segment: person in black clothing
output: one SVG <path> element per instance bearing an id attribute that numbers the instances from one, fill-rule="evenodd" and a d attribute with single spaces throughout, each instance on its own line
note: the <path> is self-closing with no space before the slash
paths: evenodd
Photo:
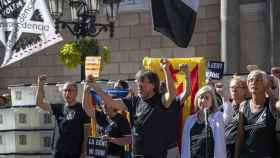
<path id="1" fill-rule="evenodd" d="M 42 109 L 46 111 L 51 112 L 55 117 L 58 125 L 59 131 L 59 136 L 55 144 L 54 158 L 80 158 L 81 154 L 83 151 L 82 146 L 84 138 L 84 124 L 89 122 L 89 119 L 86 114 L 82 107 L 81 103 L 76 102 L 77 92 L 77 85 L 73 82 L 66 82 L 63 87 L 63 95 L 65 102 L 64 104 L 60 104 L 56 105 L 46 103 L 43 99 L 43 88 L 44 82 L 48 77 L 45 75 L 38 76 L 37 82 L 38 86 L 36 97 L 36 105 Z"/>
<path id="2" fill-rule="evenodd" d="M 246 85 L 246 81 L 244 80 L 240 77 L 236 76 L 234 76 L 230 82 L 229 89 L 230 87 L 230 93 L 231 99 L 229 103 L 229 99 L 224 99 L 223 107 L 225 128 L 226 149 L 227 153 L 227 158 L 234 158 L 235 148 L 235 143 L 238 125 L 239 117 L 239 105 L 245 100 L 247 87 Z"/>
<path id="3" fill-rule="evenodd" d="M 271 74 L 276 78 L 279 80 L 280 80 L 280 67 L 278 66 L 274 66 L 276 67 L 272 67 L 271 70 Z M 278 144 L 278 147 L 280 147 L 280 119 L 278 119 L 276 123 L 278 128 L 276 130 L 278 141 L 277 140 Z M 276 90 L 280 88 L 279 87 L 276 83 L 275 85 L 272 85 L 272 89 L 275 88 Z M 280 158 L 280 150 L 278 150 L 278 158 Z M 279 104 L 278 106 L 280 106 Z"/>
<path id="4" fill-rule="evenodd" d="M 102 133 L 105 133 L 104 137 L 108 139 L 110 143 L 109 142 L 108 154 L 108 158 L 110 157 L 121 158 L 124 154 L 124 145 L 127 144 L 131 144 L 132 140 L 131 135 L 131 131 L 129 123 L 127 119 L 121 114 L 116 111 L 111 110 L 113 111 L 108 113 L 111 113 L 107 115 L 104 112 L 100 111 L 96 111 L 96 118 L 97 122 L 102 128 Z"/>
<path id="5" fill-rule="evenodd" d="M 124 80 L 117 80 L 114 84 L 114 88 L 128 89 L 129 89 L 129 87 L 128 83 Z"/>
<path id="6" fill-rule="evenodd" d="M 102 109 L 103 110 L 97 109 L 91 109 L 87 108 L 92 104 L 92 99 L 90 93 L 91 86 L 90 86 L 89 82 L 93 82 L 92 81 L 91 77 L 87 78 L 87 82 L 85 85 L 83 97 L 83 107 L 87 112 L 87 113 L 90 117 L 94 118 L 101 129 L 97 131 L 101 131 L 101 134 L 104 138 L 109 140 L 108 154 L 108 158 L 120 158 L 124 153 L 124 145 L 127 144 L 131 144 L 131 131 L 129 123 L 127 119 L 115 109 L 111 107 L 104 104 L 101 105 Z"/>
<path id="7" fill-rule="evenodd" d="M 165 124 L 164 119 L 166 108 L 169 108 L 175 97 L 175 87 L 174 82 L 171 77 L 169 69 L 169 62 L 165 59 L 161 59 L 161 66 L 163 70 L 167 84 L 167 93 L 161 94 L 159 92 L 159 86 L 160 82 L 157 74 L 151 71 L 139 72 L 136 75 L 137 84 L 138 90 L 138 96 L 126 98 L 118 101 L 113 99 L 108 95 L 103 92 L 99 86 L 94 80 L 91 83 L 93 87 L 97 93 L 102 99 L 107 106 L 111 106 L 115 109 L 122 110 L 128 110 L 132 119 L 131 122 L 132 127 L 133 147 L 133 158 L 162 158 L 166 157 L 164 140 L 164 132 L 163 132 Z"/>
<path id="8" fill-rule="evenodd" d="M 183 92 L 178 96 L 176 96 L 176 98 L 173 102 L 171 106 L 167 110 L 165 118 L 166 118 L 165 123 L 166 121 L 166 129 L 164 130 L 167 134 L 165 139 L 167 144 L 166 146 L 167 154 L 167 158 L 178 158 L 180 157 L 179 148 L 179 144 L 177 143 L 179 131 L 179 119 L 180 113 L 184 106 L 184 103 L 191 91 L 191 87 L 192 87 L 191 83 L 190 76 L 187 64 L 180 64 L 179 67 L 180 67 L 180 71 L 184 73 L 185 80 Z M 165 93 L 166 91 L 166 87 L 165 82 L 161 82 L 160 89 L 161 93 Z"/>
<path id="9" fill-rule="evenodd" d="M 249 73 L 247 80 L 247 85 L 252 97 L 251 99 L 246 101 L 241 104 L 239 120 L 239 124 L 236 143 L 235 158 L 246 158 L 250 157 L 259 158 L 276 158 L 277 147 L 276 144 L 276 134 L 275 130 L 276 120 L 275 116 L 280 112 L 279 100 L 275 97 L 266 97 L 267 94 L 270 94 L 271 86 L 269 84 L 268 75 L 264 72 L 260 70 L 254 70 Z M 276 83 L 279 84 L 279 81 Z"/>

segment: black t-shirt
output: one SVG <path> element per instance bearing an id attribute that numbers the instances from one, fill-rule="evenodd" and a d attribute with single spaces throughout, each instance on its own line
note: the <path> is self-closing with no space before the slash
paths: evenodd
<path id="1" fill-rule="evenodd" d="M 162 157 L 165 149 L 164 140 L 164 118 L 166 110 L 163 105 L 161 101 L 161 95 L 156 93 L 153 97 L 146 100 L 143 100 L 139 97 L 124 98 L 123 101 L 126 105 L 130 113 L 131 117 L 132 124 L 133 148 L 133 152 L 135 156 L 141 155 L 153 157 Z"/>
<path id="2" fill-rule="evenodd" d="M 239 106 L 232 106 L 234 107 L 234 111 L 232 120 L 227 123 L 229 124 L 225 124 L 225 134 L 226 144 L 235 144 L 237 132 L 238 127 L 239 123 Z"/>
<path id="3" fill-rule="evenodd" d="M 57 122 L 59 130 L 59 136 L 56 142 L 55 148 L 56 152 L 61 153 L 66 153 L 71 155 L 76 155 L 81 153 L 81 148 L 84 136 L 84 124 L 89 122 L 89 117 L 87 116 L 80 103 L 77 103 L 73 106 L 67 106 L 63 104 L 51 104 L 51 106 L 52 110 Z"/>
<path id="4" fill-rule="evenodd" d="M 200 123 L 196 122 L 191 129 L 190 134 L 190 144 L 191 158 L 206 158 L 206 132 L 205 123 L 198 124 Z M 214 142 L 213 133 L 211 127 L 208 126 L 208 137 L 207 141 L 208 153 L 209 154 L 207 158 L 214 158 Z"/>
<path id="5" fill-rule="evenodd" d="M 276 134 L 275 129 L 276 121 L 273 116 L 273 115 L 270 110 L 270 101 L 271 100 L 267 99 L 263 109 L 262 111 L 256 113 L 252 113 L 250 107 L 250 100 L 247 101 L 245 106 L 244 107 L 244 118 L 245 140 L 243 146 L 242 145 L 241 157 L 246 158 L 251 157 L 258 158 L 269 157 L 273 158 L 277 156 L 275 156 L 276 150 Z"/>
<path id="6" fill-rule="evenodd" d="M 168 109 L 166 109 L 165 118 L 166 125 L 164 130 L 162 131 L 165 132 L 166 132 L 166 139 L 165 137 L 167 148 L 170 147 L 174 147 L 171 145 L 176 145 L 177 139 L 177 137 L 179 133 L 179 120 L 180 112 L 183 107 L 183 105 L 180 105 L 180 98 L 178 97 L 176 97 Z"/>
<path id="7" fill-rule="evenodd" d="M 119 114 L 119 113 L 112 118 L 107 118 L 105 114 L 101 111 L 97 111 L 96 109 L 96 119 L 99 126 L 102 127 L 102 133 L 104 134 L 108 132 L 110 137 L 116 138 L 120 138 L 126 135 L 131 135 L 131 131 L 130 126 L 128 121 L 123 115 Z M 124 146 L 118 145 L 110 142 L 109 145 L 108 151 L 108 155 L 121 156 L 124 152 Z"/>
<path id="8" fill-rule="evenodd" d="M 219 93 L 215 92 L 216 99 L 218 106 L 218 108 L 222 107 L 223 103 L 223 101 L 221 95 Z"/>

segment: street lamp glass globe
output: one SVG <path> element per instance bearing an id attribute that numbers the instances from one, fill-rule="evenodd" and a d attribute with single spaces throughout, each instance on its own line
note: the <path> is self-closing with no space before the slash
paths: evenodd
<path id="1" fill-rule="evenodd" d="M 99 12 L 101 7 L 102 0 L 86 0 L 87 8 L 87 14 L 91 16 L 92 16 Z"/>
<path id="2" fill-rule="evenodd" d="M 56 19 L 58 19 L 63 16 L 64 0 L 51 0 L 47 1 L 49 2 L 49 9 L 52 16 Z"/>
<path id="3" fill-rule="evenodd" d="M 107 18 L 108 22 L 115 22 L 117 19 L 119 10 L 119 6 L 120 0 L 104 0 L 105 9 L 106 9 Z"/>

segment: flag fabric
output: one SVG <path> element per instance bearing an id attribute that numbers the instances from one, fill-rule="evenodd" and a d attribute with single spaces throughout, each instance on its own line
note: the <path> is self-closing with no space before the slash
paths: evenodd
<path id="1" fill-rule="evenodd" d="M 42 50 L 59 42 L 63 40 L 62 36 L 56 32 L 55 25 L 51 16 L 48 10 L 47 3 L 43 0 L 12 0 L 7 1 L 0 1 L 0 44 L 2 48 L 1 51 L 1 57 L 0 61 L 2 61 L 1 68 L 9 65 L 33 54 Z"/>
<path id="2" fill-rule="evenodd" d="M 88 105 L 89 107 L 90 108 L 94 110 L 96 109 L 97 105 L 101 104 L 100 103 L 100 99 L 97 95 L 95 91 L 91 91 L 92 101 L 92 105 Z M 91 119 L 91 126 L 90 131 L 91 129 L 90 136 L 90 137 L 94 137 L 94 139 L 97 135 L 97 130 L 96 132 L 97 128 L 96 119 L 92 118 Z"/>
<path id="3" fill-rule="evenodd" d="M 195 58 L 172 58 L 168 59 L 170 62 L 169 70 L 170 70 L 172 77 L 175 82 L 176 86 L 176 95 L 178 96 L 183 92 L 183 88 L 185 83 L 185 78 L 183 73 L 179 72 L 179 64 L 183 63 L 188 64 L 189 69 L 191 77 L 192 90 L 190 95 L 186 101 L 185 100 L 184 106 L 180 113 L 179 120 L 178 125 L 179 123 L 179 132 L 177 142 L 179 144 L 179 148 L 181 144 L 181 140 L 182 132 L 185 120 L 189 115 L 194 113 L 194 98 L 196 93 L 201 86 L 204 85 L 205 81 L 205 71 L 206 63 L 204 59 L 202 58 L 197 57 Z M 161 81 L 165 79 L 164 78 L 163 72 L 160 67 L 160 58 L 151 58 L 145 57 L 143 60 L 143 65 L 145 69 L 150 70 L 157 73 L 158 74 Z"/>
<path id="4" fill-rule="evenodd" d="M 174 42 L 177 46 L 186 48 L 188 45 L 191 39 L 194 30 L 199 4 L 199 0 L 151 0 L 152 8 L 152 13 L 154 28 L 154 30 L 159 32 L 166 36 Z"/>

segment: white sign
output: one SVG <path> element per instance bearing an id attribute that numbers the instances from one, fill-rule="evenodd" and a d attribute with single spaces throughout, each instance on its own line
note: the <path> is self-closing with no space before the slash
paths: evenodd
<path id="1" fill-rule="evenodd" d="M 62 36 L 58 33 L 56 33 L 55 26 L 47 7 L 45 0 L 0 0 L 0 40 L 5 47 L 4 51 L 5 55 L 1 67 L 4 67 L 31 55 L 63 40 Z"/>

